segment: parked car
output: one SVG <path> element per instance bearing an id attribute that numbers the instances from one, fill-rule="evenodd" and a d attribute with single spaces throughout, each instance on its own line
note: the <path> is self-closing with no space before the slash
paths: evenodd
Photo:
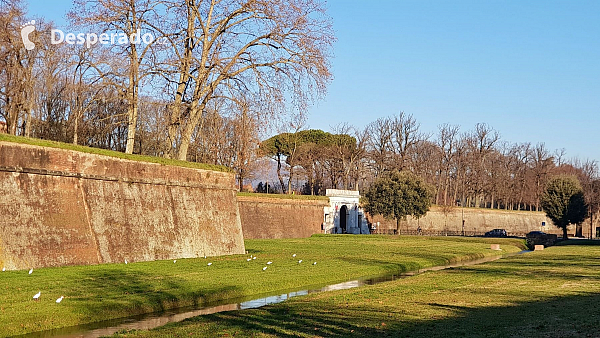
<path id="1" fill-rule="evenodd" d="M 505 229 L 493 229 L 493 230 L 486 232 L 485 235 L 487 237 L 507 237 L 507 233 Z"/>

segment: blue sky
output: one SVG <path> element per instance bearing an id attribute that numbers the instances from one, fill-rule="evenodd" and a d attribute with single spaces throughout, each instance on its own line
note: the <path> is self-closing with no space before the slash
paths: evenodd
<path id="1" fill-rule="evenodd" d="M 413 115 L 421 124 L 423 131 L 433 133 L 441 123 L 458 124 L 464 132 L 479 122 L 487 123 L 499 131 L 503 140 L 514 142 L 545 142 L 550 149 L 566 148 L 568 158 L 576 156 L 600 161 L 600 23 L 598 19 L 600 1 L 482 1 L 449 1 L 405 0 L 387 1 L 329 0 L 327 4 L 337 37 L 332 64 L 335 78 L 331 84 L 326 98 L 311 108 L 308 122 L 310 127 L 328 130 L 341 121 L 362 127 L 379 117 L 388 116 L 403 111 Z M 70 1 L 29 0 L 30 14 L 43 16 L 60 23 L 65 21 L 61 18 L 70 7 Z"/>

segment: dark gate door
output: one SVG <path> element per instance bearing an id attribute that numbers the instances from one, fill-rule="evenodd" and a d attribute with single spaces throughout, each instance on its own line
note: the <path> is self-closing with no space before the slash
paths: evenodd
<path id="1" fill-rule="evenodd" d="M 343 205 L 340 210 L 340 228 L 342 229 L 342 233 L 346 233 L 347 227 L 347 223 L 346 225 L 347 219 L 347 207 L 344 205 Z"/>

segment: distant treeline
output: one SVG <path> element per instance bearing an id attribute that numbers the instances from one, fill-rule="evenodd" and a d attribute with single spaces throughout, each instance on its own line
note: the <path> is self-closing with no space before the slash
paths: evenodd
<path id="1" fill-rule="evenodd" d="M 330 61 L 334 34 L 322 0 L 231 2 L 142 0 L 75 1 L 65 31 L 128 36 L 152 36 L 154 40 L 128 41 L 105 45 L 52 44 L 49 37 L 54 25 L 43 18 L 36 18 L 35 31 L 28 27 L 30 44 L 24 45 L 21 34 L 22 24 L 33 25 L 28 19 L 25 0 L 2 0 L 0 4 L 0 130 L 13 134 L 138 154 L 157 156 L 226 166 L 235 170 L 240 190 L 249 182 L 264 181 L 276 164 L 277 180 L 257 187 L 259 191 L 323 195 L 326 188 L 365 189 L 385 171 L 408 170 L 422 177 L 435 188 L 435 203 L 442 205 L 459 205 L 511 209 L 539 210 L 540 198 L 549 177 L 561 173 L 577 175 L 591 201 L 597 188 L 598 165 L 593 161 L 565 160 L 565 150 L 551 151 L 542 143 L 512 144 L 501 140 L 497 131 L 485 124 L 477 124 L 473 130 L 461 131 L 458 125 L 442 124 L 435 134 L 425 134 L 411 115 L 403 114 L 379 119 L 360 129 L 341 124 L 329 132 L 305 129 L 307 106 L 323 96 L 332 77 Z M 268 138 L 263 135 L 277 127 L 279 134 Z"/>
<path id="2" fill-rule="evenodd" d="M 338 126 L 333 134 L 318 130 L 304 130 L 276 135 L 262 142 L 261 150 L 276 161 L 278 169 L 279 191 L 284 193 L 294 190 L 307 194 L 324 194 L 326 188 L 358 189 L 362 191 L 384 172 L 392 170 L 408 170 L 422 177 L 435 188 L 435 203 L 439 205 L 458 205 L 516 210 L 540 210 L 540 199 L 547 181 L 551 176 L 561 174 L 574 175 L 580 180 L 590 202 L 597 201 L 600 188 L 598 177 L 598 167 L 596 161 L 565 160 L 565 149 L 551 151 L 542 143 L 524 143 L 514 144 L 501 140 L 499 133 L 487 124 L 477 124 L 473 130 L 461 132 L 459 125 L 441 124 L 435 134 L 427 134 L 421 131 L 419 124 L 412 115 L 401 113 L 395 116 L 379 118 L 363 129 L 357 129 L 344 125 Z M 302 185 L 294 186 L 299 177 Z"/>

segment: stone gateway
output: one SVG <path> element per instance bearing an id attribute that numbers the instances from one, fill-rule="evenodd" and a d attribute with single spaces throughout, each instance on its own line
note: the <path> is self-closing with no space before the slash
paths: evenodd
<path id="1" fill-rule="evenodd" d="M 325 195 L 329 197 L 330 205 L 324 208 L 324 224 L 323 229 L 325 233 L 340 234 L 348 233 L 351 234 L 369 234 L 369 228 L 363 210 L 359 207 L 360 196 L 359 191 L 331 189 L 327 189 Z"/>

